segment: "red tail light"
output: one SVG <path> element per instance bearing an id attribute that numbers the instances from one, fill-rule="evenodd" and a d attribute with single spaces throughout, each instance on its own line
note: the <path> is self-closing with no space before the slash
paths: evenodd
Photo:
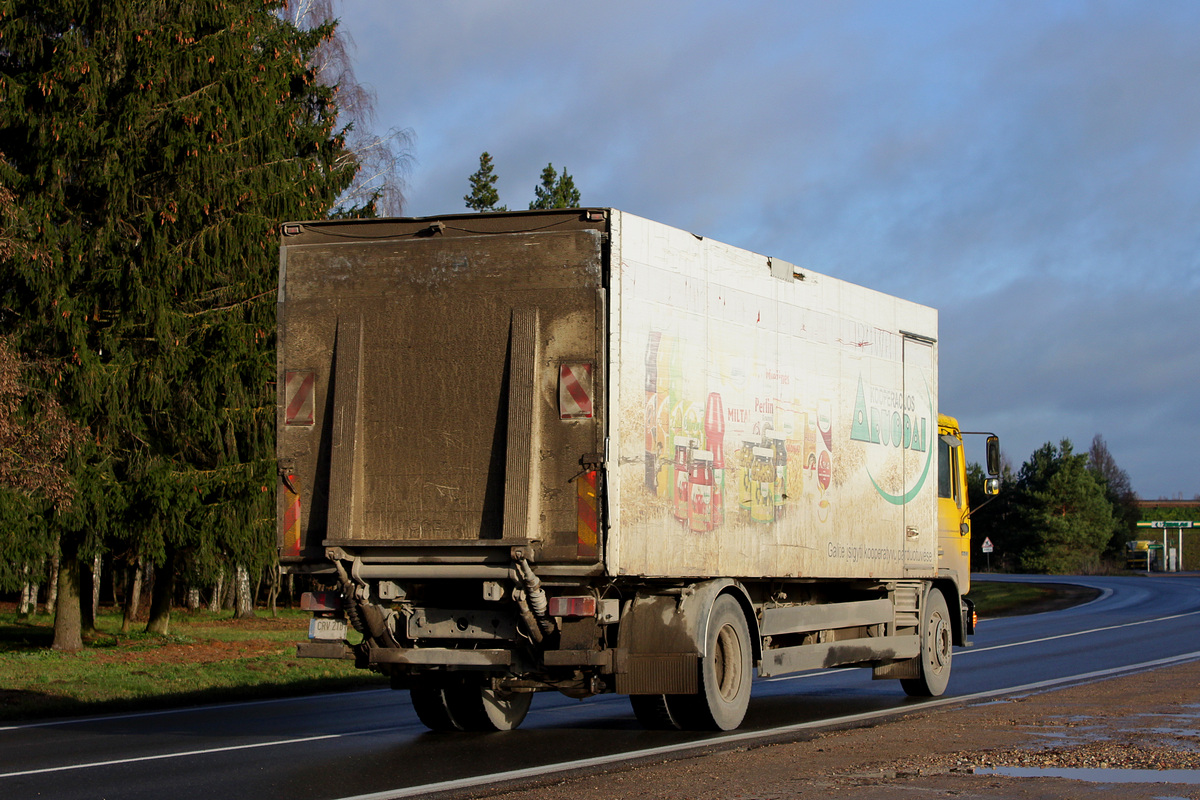
<path id="1" fill-rule="evenodd" d="M 573 597 L 554 597 L 549 600 L 549 615 L 553 617 L 595 617 L 597 605 L 595 596 L 577 596 Z"/>
<path id="2" fill-rule="evenodd" d="M 301 609 L 305 611 L 322 612 L 339 611 L 342 607 L 342 597 L 338 594 L 327 592 L 306 592 L 301 595 Z"/>

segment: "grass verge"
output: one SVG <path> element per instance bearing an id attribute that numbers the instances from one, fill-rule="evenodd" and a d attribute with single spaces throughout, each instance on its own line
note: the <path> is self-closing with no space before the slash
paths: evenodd
<path id="1" fill-rule="evenodd" d="M 977 615 L 982 619 L 1036 613 L 1061 609 L 1089 601 L 1100 594 L 1099 590 L 1066 584 L 1040 583 L 1036 584 L 980 580 L 976 577 L 971 583 L 969 598 L 975 603 Z"/>
<path id="2" fill-rule="evenodd" d="M 351 662 L 295 658 L 295 645 L 306 637 L 308 613 L 282 610 L 276 619 L 264 615 L 240 622 L 204 611 L 190 613 L 172 612 L 172 634 L 163 638 L 143 633 L 119 634 L 120 615 L 100 614 L 97 634 L 87 637 L 84 651 L 71 655 L 49 650 L 53 637 L 52 618 L 18 619 L 15 613 L 0 613 L 0 720 L 15 720 L 174 707 L 211 702 L 268 698 L 373 685 L 386 686 L 385 679 L 355 668 Z"/>

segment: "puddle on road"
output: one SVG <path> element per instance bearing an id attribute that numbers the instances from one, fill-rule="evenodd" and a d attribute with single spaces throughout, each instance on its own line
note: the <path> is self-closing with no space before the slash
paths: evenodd
<path id="1" fill-rule="evenodd" d="M 1083 715 L 1047 717 L 1039 723 L 1020 726 L 1034 740 L 1033 749 L 1082 745 L 1115 740 L 1122 731 L 1114 729 L 1094 717 Z M 1188 752 L 1200 752 L 1200 728 L 1195 727 L 1200 720 L 1200 713 L 1172 713 L 1133 714 L 1128 719 L 1142 723 L 1136 727 L 1143 734 L 1153 736 L 1159 745 Z M 1200 708 L 1199 704 L 1182 708 Z"/>
<path id="2" fill-rule="evenodd" d="M 1200 770 L 1182 770 L 1124 769 L 1102 768 L 1042 768 L 1020 767 L 997 767 L 993 768 L 974 768 L 974 775 L 994 775 L 1023 778 L 1062 778 L 1097 783 L 1162 783 L 1200 785 Z"/>

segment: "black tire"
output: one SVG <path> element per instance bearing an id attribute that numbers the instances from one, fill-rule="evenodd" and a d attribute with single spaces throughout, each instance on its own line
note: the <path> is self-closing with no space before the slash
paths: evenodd
<path id="1" fill-rule="evenodd" d="M 629 699 L 638 722 L 645 728 L 649 730 L 679 730 L 681 726 L 672 715 L 665 695 L 630 695 Z"/>
<path id="2" fill-rule="evenodd" d="M 921 652 L 919 657 L 920 677 L 901 679 L 901 684 L 906 694 L 913 697 L 940 697 L 946 690 L 950 676 L 953 645 L 953 627 L 945 598 L 940 590 L 931 589 L 926 600 L 920 628 Z"/>
<path id="3" fill-rule="evenodd" d="M 415 711 L 420 721 L 427 727 L 436 732 L 450 732 L 461 731 L 465 729 L 454 717 L 450 708 L 444 687 L 439 685 L 423 684 L 414 686 L 410 690 L 410 696 Z"/>
<path id="4" fill-rule="evenodd" d="M 488 732 L 514 730 L 519 726 L 526 716 L 532 702 L 532 693 L 506 692 L 496 690 L 481 682 L 467 681 L 448 686 L 445 690 L 448 708 L 452 717 L 464 730 Z"/>
<path id="5" fill-rule="evenodd" d="M 752 646 L 746 618 L 738 602 L 731 595 L 720 595 L 713 604 L 706 633 L 705 654 L 700 662 L 699 693 L 694 695 L 668 695 L 665 701 L 671 716 L 684 730 L 733 730 L 741 724 L 748 707 L 753 676 L 752 667 Z"/>

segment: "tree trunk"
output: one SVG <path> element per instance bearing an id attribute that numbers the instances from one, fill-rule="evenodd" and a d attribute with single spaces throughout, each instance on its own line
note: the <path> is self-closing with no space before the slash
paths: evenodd
<path id="1" fill-rule="evenodd" d="M 98 553 L 94 559 L 92 570 L 92 575 L 91 616 L 94 629 L 98 611 L 101 591 L 102 575 L 102 556 Z"/>
<path id="2" fill-rule="evenodd" d="M 60 538 L 61 555 L 58 567 L 53 650 L 64 652 L 77 652 L 83 649 L 80 599 L 80 574 L 78 554 L 79 541 L 73 535 Z"/>
<path id="3" fill-rule="evenodd" d="M 209 605 L 209 611 L 214 614 L 218 613 L 221 609 L 221 602 L 224 586 L 224 569 L 222 568 L 218 574 L 217 583 L 213 590 Z"/>
<path id="4" fill-rule="evenodd" d="M 127 571 L 129 586 L 126 596 L 121 632 L 128 633 L 137 617 L 143 584 L 143 563 L 140 556 L 134 565 Z"/>
<path id="5" fill-rule="evenodd" d="M 165 636 L 169 634 L 171 606 L 174 592 L 174 549 L 167 548 L 166 556 L 163 566 L 155 571 L 155 578 L 151 592 L 151 604 L 149 618 L 146 629 L 147 633 Z"/>
<path id="6" fill-rule="evenodd" d="M 194 612 L 199 609 L 201 605 L 199 588 L 194 586 L 190 586 L 187 591 L 186 598 L 186 607 L 189 612 Z"/>
<path id="7" fill-rule="evenodd" d="M 48 611 L 52 609 L 56 608 L 57 598 L 57 585 L 60 567 L 60 543 L 56 541 L 51 551 L 50 566 L 47 585 L 47 594 L 46 607 Z"/>
<path id="8" fill-rule="evenodd" d="M 234 619 L 252 618 L 256 616 L 252 599 L 248 572 L 244 565 L 238 563 L 236 567 L 235 606 Z"/>
<path id="9" fill-rule="evenodd" d="M 29 581 L 30 569 L 29 564 L 25 564 L 21 567 L 22 585 L 20 600 L 18 607 L 18 615 L 24 617 L 30 615 L 31 595 L 31 582 Z M 32 593 L 32 606 L 36 613 L 36 584 Z"/>
<path id="10" fill-rule="evenodd" d="M 235 604 L 237 584 L 236 571 L 225 584 L 221 600 L 220 609 L 223 611 L 231 611 L 235 609 Z"/>
<path id="11" fill-rule="evenodd" d="M 96 604 L 94 599 L 97 593 L 98 581 L 98 576 L 94 560 L 77 558 L 79 574 L 80 605 L 81 611 L 81 629 L 84 634 L 95 633 Z"/>
<path id="12" fill-rule="evenodd" d="M 268 605 L 270 609 L 272 618 L 277 618 L 277 600 L 281 586 L 281 576 L 278 562 L 275 562 L 269 569 L 270 579 L 268 585 Z"/>

